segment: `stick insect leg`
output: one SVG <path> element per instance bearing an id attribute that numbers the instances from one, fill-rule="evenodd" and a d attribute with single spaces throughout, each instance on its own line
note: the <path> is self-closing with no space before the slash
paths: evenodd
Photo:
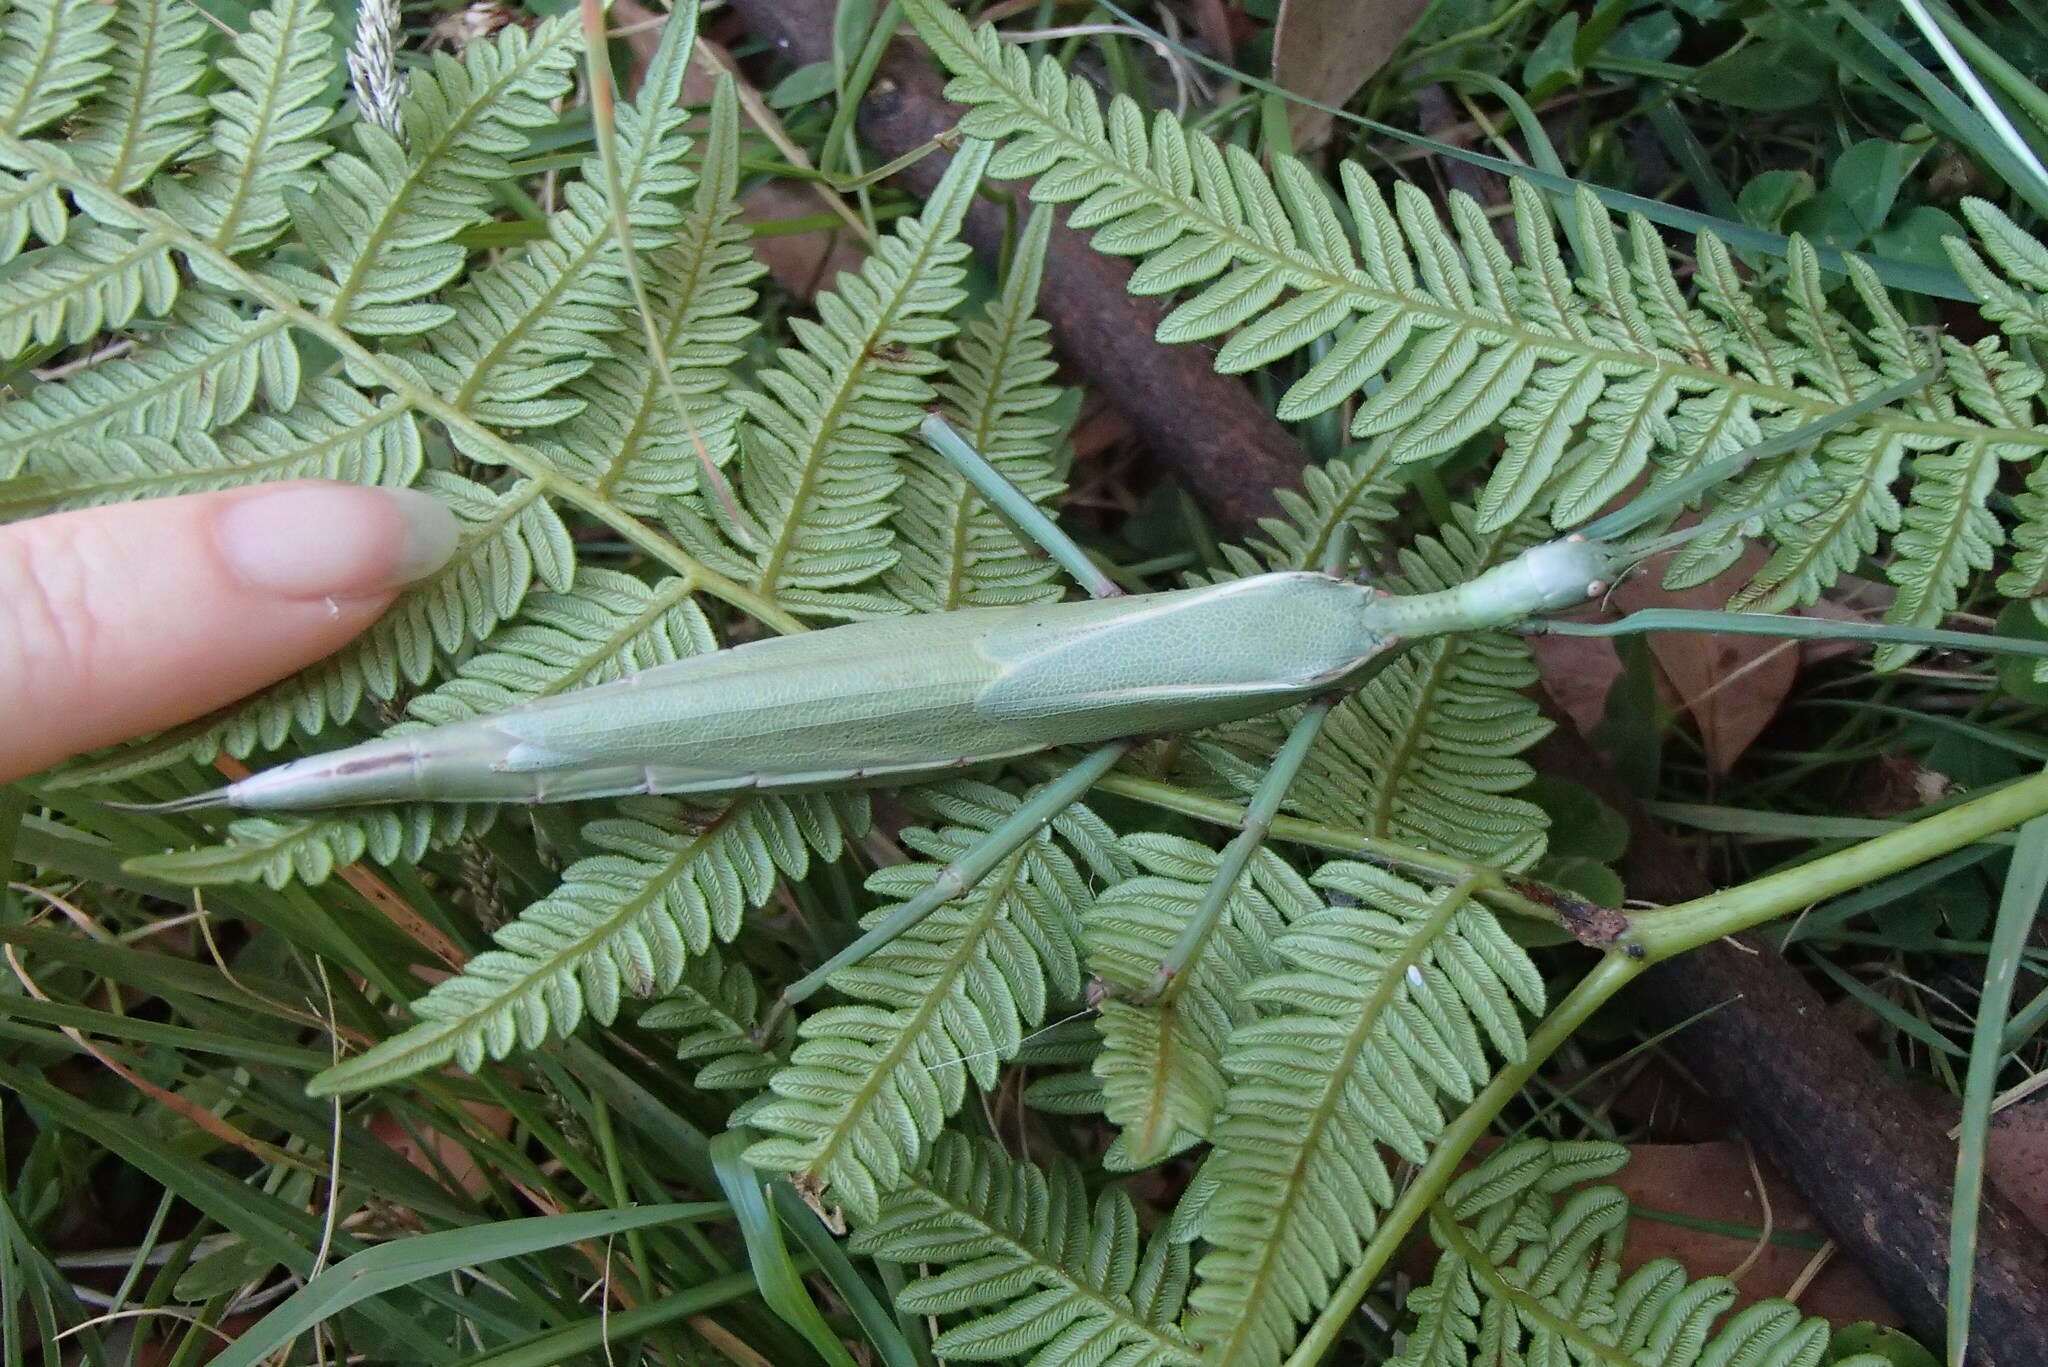
<path id="1" fill-rule="evenodd" d="M 1015 528 L 1043 548 L 1094 598 L 1120 597 L 1123 592 L 1055 522 L 940 416 L 929 413 L 919 429 L 924 440 L 960 472 Z"/>
<path id="2" fill-rule="evenodd" d="M 1149 999 L 1156 1001 L 1172 996 L 1182 975 L 1220 919 L 1223 909 L 1253 855 L 1264 843 L 1280 805 L 1337 700 L 1331 697 L 1312 700 L 1289 734 L 1248 803 L 1237 834 L 1223 852 L 1216 873 L 1169 953 L 1160 961 Z"/>
<path id="3" fill-rule="evenodd" d="M 834 972 L 856 963 L 922 921 L 943 904 L 972 890 L 987 874 L 1084 793 L 1135 746 L 1135 740 L 1120 740 L 1098 747 L 1064 773 L 1041 787 L 967 852 L 941 870 L 933 883 L 810 973 L 788 986 L 758 1030 L 761 1038 L 771 1038 L 790 1008 L 819 991 Z"/>

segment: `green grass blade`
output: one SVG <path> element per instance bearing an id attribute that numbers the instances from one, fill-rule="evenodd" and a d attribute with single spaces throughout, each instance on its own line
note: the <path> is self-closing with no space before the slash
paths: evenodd
<path id="1" fill-rule="evenodd" d="M 808 1292 L 785 1243 L 780 1226 L 766 1199 L 766 1185 L 761 1175 L 741 1157 L 755 1136 L 743 1129 L 733 1129 L 711 1140 L 711 1157 L 720 1184 L 739 1223 L 753 1272 L 767 1304 L 810 1343 L 827 1362 L 839 1367 L 859 1367 L 836 1333 L 831 1329 Z"/>
<path id="2" fill-rule="evenodd" d="M 1658 608 L 1641 610 L 1611 622 L 1545 621 L 1524 627 L 1529 633 L 1580 636 L 1616 636 L 1655 631 L 1680 631 L 1763 636 L 1808 640 L 1843 640 L 1867 643 L 1897 643 L 1993 654 L 2012 654 L 2048 659 L 2048 641 L 1879 623 L 1848 622 L 1777 614 Z"/>
<path id="3" fill-rule="evenodd" d="M 785 1229 L 794 1234 L 815 1263 L 817 1269 L 852 1312 L 888 1367 L 929 1367 L 930 1358 L 908 1335 L 903 1321 L 912 1317 L 899 1317 L 856 1268 L 842 1246 L 787 1182 L 777 1182 L 772 1188 L 775 1208 Z"/>
<path id="4" fill-rule="evenodd" d="M 2041 183 L 2027 166 L 2015 158 L 1998 132 L 1975 110 L 1854 5 L 1844 0 L 1827 0 L 1831 9 L 1904 75 L 1939 112 L 1970 150 L 1995 169 L 2037 212 L 2048 213 L 2048 184 Z"/>
<path id="5" fill-rule="evenodd" d="M 212 1360 L 215 1367 L 251 1367 L 333 1315 L 390 1290 L 453 1271 L 591 1239 L 600 1239 L 657 1224 L 724 1217 L 729 1211 L 723 1203 L 676 1203 L 667 1205 L 527 1218 L 417 1236 L 374 1247 L 346 1258 L 315 1277 L 242 1334 L 230 1348 Z"/>
<path id="6" fill-rule="evenodd" d="M 754 1294 L 757 1288 L 752 1273 L 734 1273 L 627 1311 L 595 1315 L 459 1362 L 453 1367 L 554 1367 L 633 1336 L 669 1325 Z"/>
<path id="7" fill-rule="evenodd" d="M 42 1110 L 51 1121 L 70 1128 L 163 1186 L 251 1246 L 256 1252 L 301 1275 L 311 1275 L 322 1230 L 320 1219 L 161 1142 L 152 1132 L 131 1119 L 90 1105 L 33 1075 L 0 1062 L 0 1083 Z M 429 1283 L 415 1288 L 417 1294 L 453 1308 L 486 1332 L 511 1337 L 531 1328 L 501 1312 L 499 1294 L 461 1296 L 444 1286 Z M 443 1355 L 446 1347 L 424 1331 L 417 1319 L 392 1306 L 371 1303 L 362 1311 L 388 1335 L 413 1346 L 431 1360 Z M 353 1237 L 339 1237 L 333 1246 L 351 1254 L 362 1247 Z"/>
<path id="8" fill-rule="evenodd" d="M 0 996 L 0 1019 L 11 1018 L 76 1029 L 90 1035 L 222 1056 L 251 1063 L 267 1064 L 308 1072 L 325 1065 L 328 1055 L 313 1050 L 145 1019 L 53 1000 L 48 1001 L 24 996 Z"/>
<path id="9" fill-rule="evenodd" d="M 1968 1064 L 1962 1110 L 1952 1211 L 1948 1293 L 1947 1360 L 1951 1367 L 1962 1367 L 1968 1345 L 1980 1209 L 1985 1176 L 1986 1149 L 2000 1062 L 2003 1056 L 2005 1025 L 2027 938 L 2048 889 L 2048 816 L 2022 826 L 2000 901 Z"/>
<path id="10" fill-rule="evenodd" d="M 2012 187 L 2039 210 L 2048 202 L 2048 167 L 2044 167 L 2031 144 L 2021 135 L 2003 108 L 1986 87 L 1975 67 L 1964 57 L 1923 0 L 1899 0 L 1902 7 L 1960 83 L 1988 129 L 1997 140 L 2009 162 L 2023 173 Z"/>

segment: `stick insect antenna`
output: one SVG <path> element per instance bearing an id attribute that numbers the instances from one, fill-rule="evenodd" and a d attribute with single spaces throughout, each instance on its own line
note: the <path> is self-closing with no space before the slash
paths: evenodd
<path id="1" fill-rule="evenodd" d="M 1888 386 L 1791 430 L 1715 460 L 1662 489 L 1647 494 L 1577 530 L 1590 540 L 1612 540 L 1684 505 L 1706 489 L 1738 475 L 1757 461 L 1773 458 L 1808 445 L 1836 429 L 1929 386 L 1941 375 L 1939 363 L 1903 381 Z M 1755 516 L 1758 510 L 1749 510 L 1743 517 Z"/>

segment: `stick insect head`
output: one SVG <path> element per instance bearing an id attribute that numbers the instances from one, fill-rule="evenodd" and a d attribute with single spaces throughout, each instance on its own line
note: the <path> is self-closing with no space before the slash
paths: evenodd
<path id="1" fill-rule="evenodd" d="M 1602 596 L 1634 558 L 1626 548 L 1575 533 L 1528 549 L 1512 563 L 1518 568 L 1526 598 L 1521 606 L 1527 614 L 1564 610 Z"/>

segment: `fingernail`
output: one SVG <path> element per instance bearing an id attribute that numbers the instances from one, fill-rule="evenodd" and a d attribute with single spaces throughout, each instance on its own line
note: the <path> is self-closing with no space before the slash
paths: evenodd
<path id="1" fill-rule="evenodd" d="M 319 483 L 289 486 L 236 499 L 219 514 L 215 532 L 223 559 L 236 576 L 252 589 L 291 598 L 346 597 L 386 592 L 426 576 L 446 563 L 459 541 L 456 520 L 442 503 L 419 491 Z"/>

